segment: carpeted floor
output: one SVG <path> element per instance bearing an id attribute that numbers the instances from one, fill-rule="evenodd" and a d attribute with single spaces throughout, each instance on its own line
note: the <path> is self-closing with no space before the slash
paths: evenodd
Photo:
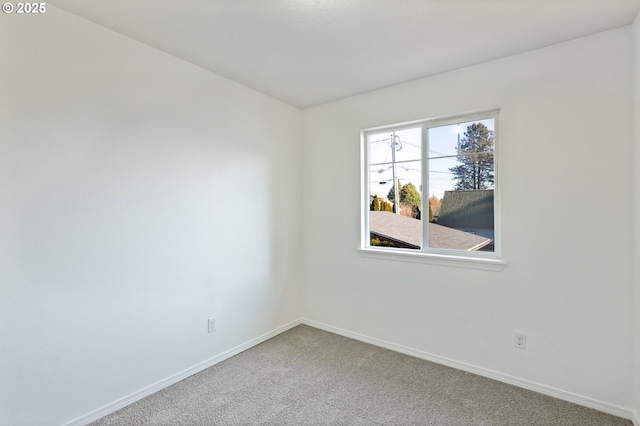
<path id="1" fill-rule="evenodd" d="M 489 379 L 377 347 L 310 327 L 301 325 L 93 423 L 97 426 L 118 425 L 357 425 L 528 425 L 578 425 L 582 426 L 631 425 L 630 421 Z"/>

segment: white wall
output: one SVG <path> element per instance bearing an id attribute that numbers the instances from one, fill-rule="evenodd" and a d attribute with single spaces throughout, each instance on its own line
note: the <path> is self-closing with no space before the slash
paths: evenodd
<path id="1" fill-rule="evenodd" d="M 304 113 L 304 189 L 305 317 L 317 322 L 507 376 L 542 385 L 623 413 L 632 407 L 632 299 L 632 151 L 631 36 L 628 27 L 308 109 Z M 364 128 L 497 107 L 501 108 L 500 142 L 504 256 L 510 264 L 502 273 L 431 265 L 379 260 L 358 256 L 360 208 L 359 131 Z M 527 333 L 527 350 L 513 349 L 512 337 L 515 330 Z"/>
<path id="2" fill-rule="evenodd" d="M 634 97 L 633 123 L 635 132 L 635 154 L 634 158 L 635 184 L 634 196 L 635 204 L 634 214 L 635 222 L 635 250 L 634 257 L 635 273 L 634 277 L 635 291 L 634 303 L 635 309 L 634 327 L 635 345 L 634 363 L 635 365 L 635 390 L 634 397 L 635 417 L 636 426 L 640 426 L 640 262 L 636 262 L 640 254 L 640 12 L 636 18 L 632 27 L 633 47 L 633 53 Z"/>
<path id="3" fill-rule="evenodd" d="M 301 114 L 298 110 L 50 6 L 42 16 L 4 15 L 0 17 L 0 254 L 0 424 L 26 425 L 66 423 L 297 319 L 301 316 L 299 295 Z M 217 316 L 218 332 L 206 333 L 206 317 Z"/>

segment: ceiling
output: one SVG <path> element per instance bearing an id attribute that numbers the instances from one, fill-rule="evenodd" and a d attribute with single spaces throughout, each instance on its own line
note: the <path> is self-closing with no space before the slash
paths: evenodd
<path id="1" fill-rule="evenodd" d="M 54 0 L 49 3 L 81 17 L 300 108 L 304 108 L 393 85 L 631 24 L 640 9 L 640 0 L 187 0 Z"/>

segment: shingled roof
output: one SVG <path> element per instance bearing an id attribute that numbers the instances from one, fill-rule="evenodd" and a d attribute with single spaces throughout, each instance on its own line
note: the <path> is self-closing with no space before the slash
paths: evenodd
<path id="1" fill-rule="evenodd" d="M 385 211 L 370 211 L 370 234 L 374 237 L 391 241 L 407 248 L 419 249 L 421 245 L 422 225 L 422 221 L 417 219 L 412 218 Z M 429 223 L 429 247 L 436 248 L 454 249 L 463 250 L 477 250 L 491 243 L 491 239 L 439 225 L 434 223 Z"/>
<path id="2" fill-rule="evenodd" d="M 494 229 L 494 191 L 489 189 L 487 190 L 467 190 L 445 191 L 439 213 L 438 224 L 452 228 L 461 229 Z"/>

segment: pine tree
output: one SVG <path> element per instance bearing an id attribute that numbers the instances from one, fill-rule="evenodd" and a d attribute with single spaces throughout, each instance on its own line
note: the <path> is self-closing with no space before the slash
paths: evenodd
<path id="1" fill-rule="evenodd" d="M 455 190 L 476 190 L 493 188 L 494 180 L 494 132 L 489 130 L 483 123 L 474 123 L 468 126 L 460 143 L 458 160 L 461 164 L 449 169 L 453 174 L 456 181 Z"/>

